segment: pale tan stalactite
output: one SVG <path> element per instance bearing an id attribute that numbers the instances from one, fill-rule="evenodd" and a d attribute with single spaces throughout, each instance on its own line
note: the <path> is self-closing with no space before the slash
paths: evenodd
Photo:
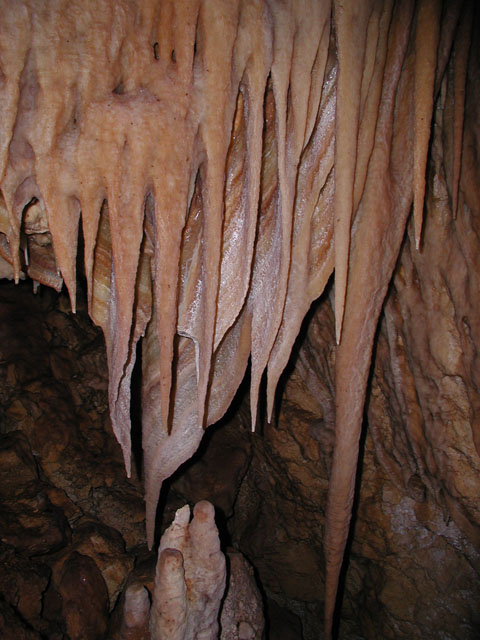
<path id="1" fill-rule="evenodd" d="M 286 2 L 272 7 L 272 20 L 271 115 L 274 157 L 271 167 L 275 171 L 276 189 L 273 196 L 268 202 L 264 217 L 259 222 L 266 231 L 262 244 L 258 246 L 258 257 L 253 266 L 251 289 L 252 340 L 250 400 L 253 427 L 256 419 L 259 387 L 280 323 L 284 307 L 290 262 L 293 196 L 291 180 L 287 174 L 287 98 L 294 55 L 296 29 L 302 29 L 298 19 L 302 14 L 303 3 Z M 313 44 L 307 36 L 303 41 L 310 56 L 314 55 L 318 45 L 313 34 Z M 274 264 L 275 274 L 269 273 Z M 272 236 L 267 239 L 269 232 Z"/>
<path id="2" fill-rule="evenodd" d="M 425 177 L 430 137 L 434 98 L 434 91 L 437 62 L 437 53 L 440 35 L 440 25 L 442 4 L 441 0 L 421 0 L 418 5 L 415 29 L 415 78 L 414 101 L 414 172 L 413 176 L 414 186 L 414 212 L 416 243 L 417 249 L 420 249 L 426 181 Z"/>
<path id="3" fill-rule="evenodd" d="M 353 222 L 364 191 L 368 173 L 370 159 L 374 145 L 385 67 L 394 2 L 390 1 L 375 5 L 368 23 L 366 39 L 365 62 L 362 78 L 356 165 L 355 166 L 355 179 L 353 198 Z"/>
<path id="4" fill-rule="evenodd" d="M 315 6 L 316 13 L 308 19 L 305 13 L 295 35 L 290 76 L 289 98 L 286 137 L 286 165 L 288 170 L 286 174 L 291 201 L 288 205 L 292 209 L 291 252 L 287 287 L 281 320 L 268 361 L 267 398 L 267 412 L 269 421 L 272 415 L 277 383 L 284 368 L 295 339 L 300 329 L 301 322 L 313 299 L 320 295 L 332 270 L 332 265 L 323 256 L 318 262 L 319 269 L 326 277 L 319 276 L 314 288 L 317 293 L 313 297 L 308 285 L 313 285 L 308 266 L 312 263 L 312 250 L 315 245 L 311 233 L 316 210 L 322 219 L 318 225 L 328 229 L 332 226 L 329 217 L 332 208 L 327 205 L 325 184 L 330 173 L 332 164 L 333 139 L 332 110 L 334 106 L 333 91 L 335 72 L 326 68 L 330 37 L 330 3 Z M 326 244 L 321 249 L 325 251 L 331 246 L 328 230 L 323 239 Z M 315 162 L 322 163 L 314 167 Z"/>
<path id="5" fill-rule="evenodd" d="M 12 139 L 17 113 L 21 87 L 20 80 L 22 72 L 25 67 L 29 48 L 29 40 L 23 35 L 30 32 L 31 28 L 30 16 L 27 6 L 23 5 L 16 11 L 4 11 L 2 18 L 3 28 L 0 43 L 0 58 L 2 62 L 1 73 L 2 90 L 0 96 L 0 115 L 2 124 L 0 136 L 0 175 L 4 175 L 5 170 L 8 159 L 8 148 Z"/>
<path id="6" fill-rule="evenodd" d="M 473 17 L 473 2 L 467 1 L 464 8 L 463 13 L 459 22 L 458 33 L 455 40 L 453 52 L 454 63 L 453 78 L 454 85 L 453 98 L 453 129 L 454 133 L 453 146 L 453 170 L 451 191 L 452 193 L 452 209 L 454 218 L 456 218 L 458 209 L 458 195 L 460 178 L 463 141 L 463 134 L 465 99 L 465 90 L 468 62 L 468 56 L 471 38 L 471 34 Z"/>
<path id="7" fill-rule="evenodd" d="M 413 195 L 407 185 L 418 185 L 423 179 L 424 164 L 420 166 L 414 161 L 424 153 L 425 136 L 430 136 L 430 123 L 423 131 L 421 141 L 417 136 L 418 128 L 412 133 L 412 124 L 417 121 L 419 96 L 413 92 L 418 85 L 418 72 L 426 74 L 425 63 L 417 63 L 419 52 L 416 47 L 411 37 L 411 25 L 419 22 L 423 7 L 404 3 L 395 5 L 388 37 L 388 50 L 382 83 L 382 93 L 375 135 L 375 143 L 369 163 L 366 183 L 354 222 L 342 340 L 337 350 L 336 367 L 336 438 L 329 489 L 325 546 L 327 565 L 325 607 L 327 638 L 331 631 L 335 597 L 349 525 L 354 494 L 359 441 L 370 360 L 376 325 L 399 250 Z M 437 70 L 435 61 L 430 63 L 428 94 L 437 86 L 445 67 L 455 31 L 458 14 L 446 12 L 440 36 L 435 36 L 429 50 L 436 50 L 440 41 L 442 54 Z M 440 18 L 440 6 L 432 27 L 435 35 Z"/>
<path id="8" fill-rule="evenodd" d="M 345 303 L 350 246 L 350 236 L 353 208 L 354 188 L 361 95 L 362 77 L 364 69 L 367 29 L 370 16 L 375 5 L 373 1 L 359 3 L 352 1 L 334 3 L 334 14 L 338 59 L 337 106 L 336 112 L 335 197 L 335 280 L 336 284 L 335 297 L 336 339 L 340 342 Z"/>
<path id="9" fill-rule="evenodd" d="M 301 324 L 313 300 L 320 296 L 333 270 L 333 243 L 334 139 L 334 123 L 336 67 L 327 70 L 328 76 L 325 78 L 317 121 L 308 143 L 303 151 L 298 170 L 297 185 L 297 193 L 302 195 L 295 200 L 292 239 L 292 258 L 286 299 L 282 320 L 277 337 L 269 358 L 267 395 L 268 415 L 272 414 L 277 383 L 288 361 L 295 340 L 300 330 Z"/>
<path id="10" fill-rule="evenodd" d="M 1 38 L 0 46 L 2 90 L 0 94 L 0 119 L 1 123 L 0 140 L 0 175 L 2 179 L 2 190 L 10 224 L 8 239 L 11 250 L 11 255 L 16 283 L 19 279 L 21 267 L 19 257 L 20 238 L 19 233 L 19 222 L 13 211 L 13 206 L 17 184 L 9 184 L 5 182 L 9 159 L 9 146 L 14 138 L 15 127 L 18 122 L 22 85 L 26 82 L 25 71 L 28 67 L 29 51 L 29 40 L 23 34 L 31 32 L 31 19 L 27 6 L 21 6 L 15 11 L 5 11 L 2 20 L 4 27 L 5 37 Z M 24 98 L 26 110 L 34 97 L 29 95 Z M 24 145 L 23 140 L 19 140 L 20 145 L 25 147 L 22 155 L 28 154 L 28 146 Z M 22 160 L 20 156 L 15 164 Z M 11 167 L 16 171 L 19 167 Z"/>
<path id="11" fill-rule="evenodd" d="M 222 248 L 214 348 L 217 349 L 226 332 L 236 320 L 242 309 L 248 292 L 257 227 L 262 157 L 262 132 L 264 124 L 264 95 L 272 59 L 269 10 L 267 4 L 250 1 L 242 3 L 234 55 L 234 86 L 238 88 L 235 117 L 233 122 L 230 149 L 227 157 Z M 250 49 L 249 41 L 254 41 L 257 47 L 255 56 Z"/>
<path id="12" fill-rule="evenodd" d="M 205 157 L 199 168 L 202 178 L 202 201 L 206 212 L 202 219 L 202 240 L 200 252 L 201 292 L 198 302 L 198 325 L 194 336 L 197 362 L 197 409 L 199 428 L 203 427 L 205 407 L 213 349 L 220 266 L 225 166 L 235 108 L 237 91 L 232 85 L 231 65 L 224 62 L 232 60 L 239 16 L 239 3 L 208 2 L 201 5 L 199 16 L 198 29 L 197 56 L 202 82 L 199 103 L 200 114 L 199 133 L 201 147 Z"/>
<path id="13" fill-rule="evenodd" d="M 164 114 L 162 129 L 152 133 L 153 139 L 158 141 L 152 154 L 151 179 L 151 192 L 154 204 L 152 223 L 152 242 L 154 250 L 152 261 L 153 283 L 153 303 L 155 307 L 155 328 L 159 345 L 160 387 L 159 410 L 162 429 L 168 429 L 172 378 L 172 363 L 174 356 L 174 342 L 178 316 L 178 288 L 181 237 L 185 223 L 188 204 L 191 171 L 197 171 L 197 160 L 192 150 L 196 124 L 189 114 L 195 98 L 192 94 L 193 70 L 193 45 L 200 6 L 198 2 L 185 3 L 166 3 L 160 7 L 170 6 L 169 19 L 164 19 L 161 12 L 155 39 L 158 43 L 158 57 L 153 64 L 157 67 L 155 75 L 168 81 L 161 94 Z M 171 92 L 175 95 L 171 103 L 168 97 Z"/>
<path id="14" fill-rule="evenodd" d="M 325 540 L 326 568 L 325 617 L 325 632 L 328 639 L 331 635 L 334 609 L 339 578 L 352 510 L 365 393 L 376 323 L 400 244 L 411 201 L 408 192 L 396 201 L 391 194 L 392 185 L 391 176 L 405 185 L 411 175 L 411 168 L 403 161 L 412 151 L 411 138 L 397 137 L 395 157 L 392 145 L 394 139 L 394 113 L 399 89 L 400 73 L 405 59 L 414 7 L 412 3 L 402 3 L 402 7 L 396 6 L 389 35 L 388 51 L 382 83 L 382 93 L 374 146 L 371 157 L 367 182 L 355 221 L 356 229 L 352 245 L 349 270 L 349 279 L 341 341 L 336 353 L 336 424 L 335 445 L 330 478 Z M 404 80 L 397 106 L 403 105 L 402 120 L 408 122 L 410 110 L 408 96 L 412 85 Z M 397 164 L 402 160 L 402 177 L 398 176 L 390 169 L 394 156 Z M 377 247 L 383 250 L 365 252 L 365 247 Z"/>

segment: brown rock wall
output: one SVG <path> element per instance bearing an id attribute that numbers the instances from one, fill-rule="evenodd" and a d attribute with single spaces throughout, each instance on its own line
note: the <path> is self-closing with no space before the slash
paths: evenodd
<path id="1" fill-rule="evenodd" d="M 0 626 L 2 639 L 47 638 L 54 640 L 105 638 L 109 612 L 114 606 L 134 563 L 134 555 L 126 550 L 144 542 L 144 508 L 140 482 L 126 480 L 121 454 L 109 426 L 106 392 L 107 378 L 103 338 L 91 324 L 83 302 L 75 316 L 63 297 L 43 288 L 35 297 L 25 282 L 16 289 L 9 283 L 0 288 L 1 341 L 0 346 L 1 411 L 0 424 Z"/>

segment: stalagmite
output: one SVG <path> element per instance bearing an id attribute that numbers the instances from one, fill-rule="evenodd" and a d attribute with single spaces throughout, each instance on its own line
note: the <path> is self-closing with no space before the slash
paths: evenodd
<path id="1" fill-rule="evenodd" d="M 121 640 L 150 640 L 149 626 L 150 606 L 150 602 L 147 589 L 140 583 L 132 583 L 125 591 L 122 622 L 120 632 Z"/>
<path id="2" fill-rule="evenodd" d="M 226 584 L 226 559 L 220 548 L 220 541 L 214 518 L 215 510 L 209 502 L 201 501 L 194 506 L 192 519 L 189 505 L 178 510 L 172 523 L 165 531 L 159 543 L 155 573 L 150 603 L 149 592 L 139 579 L 130 582 L 123 593 L 117 613 L 119 617 L 118 636 L 123 640 L 176 640 L 215 639 L 219 637 L 219 615 Z M 263 628 L 263 618 L 259 609 L 260 595 L 256 603 L 253 595 L 247 592 L 257 609 L 257 619 L 248 612 L 244 618 L 258 624 L 258 610 Z M 239 584 L 234 584 L 230 576 L 228 591 L 231 600 L 233 593 L 243 593 Z M 246 570 L 242 564 L 235 572 L 236 580 L 241 582 L 242 574 Z M 234 614 L 235 605 L 230 602 L 229 614 Z M 226 636 L 222 629 L 222 638 Z"/>
<path id="3" fill-rule="evenodd" d="M 218 619 L 221 601 L 224 593 L 226 575 L 225 558 L 220 549 L 220 543 L 214 519 L 214 508 L 209 502 L 200 502 L 195 506 L 191 523 L 188 505 L 177 511 L 174 521 L 162 536 L 159 548 L 154 591 L 150 619 L 150 628 L 152 640 L 193 640 L 198 637 L 207 640 L 215 640 L 219 633 Z"/>
<path id="4" fill-rule="evenodd" d="M 254 425 L 262 378 L 267 372 L 267 410 L 272 415 L 277 385 L 311 302 L 320 296 L 335 269 L 336 349 L 336 441 L 331 472 L 325 539 L 326 568 L 325 637 L 330 637 L 338 582 L 351 515 L 365 396 L 376 327 L 413 203 L 417 246 L 420 242 L 432 113 L 439 90 L 453 116 L 449 141 L 453 169 L 450 187 L 454 215 L 462 202 L 463 150 L 463 115 L 473 4 L 467 0 L 459 7 L 437 0 L 370 0 L 364 3 L 319 0 L 137 0 L 53 0 L 45 4 L 29 0 L 5 0 L 0 25 L 0 253 L 17 281 L 24 275 L 59 290 L 64 282 L 75 310 L 78 252 L 81 246 L 90 315 L 105 335 L 109 374 L 109 404 L 114 432 L 122 448 L 127 474 L 131 468 L 130 387 L 139 340 L 142 346 L 142 430 L 148 543 L 154 545 L 156 508 L 163 481 L 196 452 L 206 427 L 223 417 L 251 362 L 251 412 Z M 174 579 L 187 570 L 179 551 L 161 553 L 162 581 L 174 581 L 180 603 L 185 596 L 183 583 Z M 192 624 L 187 615 L 170 637 L 186 638 L 182 625 Z"/>

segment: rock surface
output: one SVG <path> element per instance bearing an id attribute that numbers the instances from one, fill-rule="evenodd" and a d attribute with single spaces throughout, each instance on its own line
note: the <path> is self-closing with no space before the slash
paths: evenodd
<path id="1" fill-rule="evenodd" d="M 44 288 L 34 297 L 27 282 L 17 287 L 4 283 L 0 289 L 1 377 L 0 470 L 0 600 L 2 604 L 2 638 L 96 639 L 105 638 L 109 616 L 134 564 L 135 554 L 129 550 L 145 543 L 143 497 L 140 484 L 135 478 L 127 480 L 120 451 L 109 426 L 105 354 L 102 336 L 91 324 L 83 302 L 74 316 L 71 312 L 66 297 Z"/>
<path id="2" fill-rule="evenodd" d="M 88 557 L 73 551 L 63 565 L 59 587 L 59 592 L 62 599 L 62 614 L 65 621 L 67 634 L 70 640 L 101 640 L 105 637 L 108 621 L 108 594 L 106 586 L 101 574 L 95 562 Z"/>
<path id="3" fill-rule="evenodd" d="M 221 640 L 262 640 L 264 629 L 263 603 L 261 595 L 255 580 L 253 568 L 239 552 L 232 551 L 228 552 L 228 577 L 226 594 L 223 601 L 220 621 L 221 629 Z"/>

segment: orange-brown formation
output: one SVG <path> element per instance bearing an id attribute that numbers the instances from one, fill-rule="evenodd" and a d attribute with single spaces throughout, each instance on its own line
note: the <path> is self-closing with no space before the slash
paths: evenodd
<path id="1" fill-rule="evenodd" d="M 336 442 L 331 475 L 326 538 L 326 628 L 329 636 L 337 586 L 350 519 L 365 394 L 375 329 L 413 203 L 418 244 L 420 239 L 427 160 L 433 107 L 444 79 L 453 68 L 455 80 L 444 85 L 453 116 L 452 174 L 449 178 L 454 214 L 463 201 L 460 188 L 463 118 L 473 2 L 320 0 L 137 0 L 54 0 L 47 2 L 9 0 L 3 3 L 0 30 L 0 253 L 12 266 L 16 280 L 25 271 L 36 281 L 59 289 L 65 281 L 75 308 L 77 246 L 83 247 L 90 313 L 105 334 L 110 378 L 109 399 L 113 427 L 130 473 L 130 384 L 138 340 L 142 339 L 143 430 L 148 540 L 153 543 L 155 511 L 162 482 L 196 451 L 205 427 L 219 419 L 228 407 L 251 359 L 251 404 L 254 423 L 260 384 L 266 370 L 268 413 L 272 413 L 276 386 L 310 303 L 321 294 L 335 267 L 337 341 Z"/>

